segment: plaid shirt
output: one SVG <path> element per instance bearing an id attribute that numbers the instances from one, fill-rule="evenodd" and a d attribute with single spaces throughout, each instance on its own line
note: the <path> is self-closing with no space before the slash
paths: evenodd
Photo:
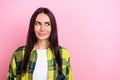
<path id="1" fill-rule="evenodd" d="M 34 47 L 33 50 L 31 52 L 28 64 L 27 65 L 27 70 L 25 74 L 23 74 L 25 75 L 21 74 L 21 63 L 23 59 L 25 50 L 25 47 L 21 47 L 19 48 L 14 52 L 10 63 L 8 75 L 7 73 L 7 80 L 32 80 L 33 75 L 34 71 L 37 58 L 37 51 Z M 70 65 L 70 57 L 68 52 L 65 48 L 61 47 L 60 51 L 63 51 L 61 52 L 62 62 L 62 74 L 58 74 L 58 69 L 57 65 L 58 66 L 56 62 L 55 57 L 53 53 L 49 47 L 48 50 L 47 54 L 48 70 L 48 80 L 72 80 L 72 73 Z"/>

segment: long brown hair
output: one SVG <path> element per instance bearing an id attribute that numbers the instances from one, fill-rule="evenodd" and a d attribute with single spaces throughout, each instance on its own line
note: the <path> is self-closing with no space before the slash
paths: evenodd
<path id="1" fill-rule="evenodd" d="M 43 7 L 39 8 L 33 13 L 33 14 L 30 21 L 28 33 L 27 40 L 25 48 L 25 53 L 24 58 L 22 62 L 21 69 L 22 73 L 25 73 L 27 68 L 27 65 L 29 60 L 30 54 L 34 46 L 37 41 L 37 39 L 35 35 L 34 28 L 35 21 L 38 14 L 43 13 L 45 13 L 50 19 L 51 27 L 52 29 L 49 39 L 51 46 L 50 47 L 55 56 L 56 61 L 58 65 L 58 73 L 61 73 L 62 71 L 62 62 L 59 49 L 58 36 L 57 31 L 57 27 L 56 20 L 53 14 L 49 9 L 45 8 L 41 8 Z"/>

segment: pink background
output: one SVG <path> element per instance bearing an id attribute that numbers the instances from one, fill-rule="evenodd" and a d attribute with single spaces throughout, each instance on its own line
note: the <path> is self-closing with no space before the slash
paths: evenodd
<path id="1" fill-rule="evenodd" d="M 71 58 L 71 62 L 73 74 L 73 80 L 120 80 L 120 1 L 118 0 L 23 0 L 25 1 L 19 0 L 1 0 L 0 3 L 0 80 L 5 80 L 9 65 L 12 54 L 16 48 L 25 44 L 28 27 L 30 18 L 34 11 L 39 7 L 48 7 L 54 14 L 56 18 L 58 26 L 59 32 L 59 36 L 60 44 L 68 49 L 70 53 Z"/>

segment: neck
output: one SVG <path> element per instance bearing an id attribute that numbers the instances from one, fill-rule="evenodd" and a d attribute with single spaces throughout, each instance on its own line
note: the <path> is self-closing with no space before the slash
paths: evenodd
<path id="1" fill-rule="evenodd" d="M 49 45 L 49 41 L 48 40 L 44 40 L 40 41 L 38 40 L 35 45 L 34 47 L 37 49 L 43 50 L 41 49 L 47 49 Z"/>

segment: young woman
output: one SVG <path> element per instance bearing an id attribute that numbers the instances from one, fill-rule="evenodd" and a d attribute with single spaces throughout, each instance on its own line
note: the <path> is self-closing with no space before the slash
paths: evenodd
<path id="1" fill-rule="evenodd" d="M 70 63 L 70 57 L 68 51 L 64 48 L 60 46 L 59 47 L 57 31 L 57 26 L 55 18 L 53 14 L 49 9 L 40 7 L 36 10 L 32 16 L 30 21 L 28 33 L 26 45 L 18 48 L 13 54 L 9 68 L 9 71 L 7 75 L 7 80 L 72 80 L 72 73 Z"/>

